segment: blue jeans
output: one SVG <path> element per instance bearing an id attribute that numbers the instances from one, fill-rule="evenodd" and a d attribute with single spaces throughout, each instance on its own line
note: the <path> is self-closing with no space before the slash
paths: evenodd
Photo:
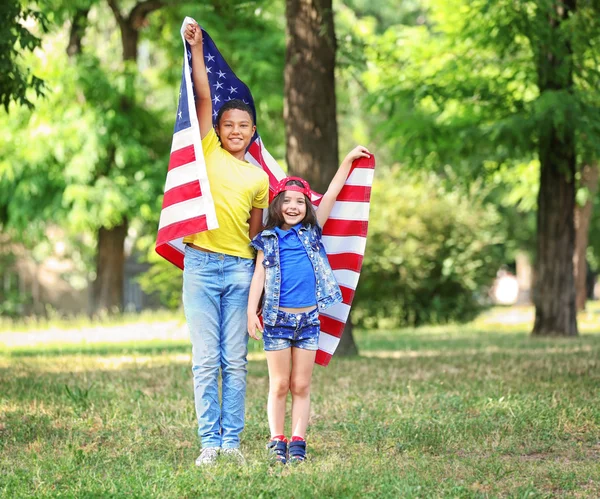
<path id="1" fill-rule="evenodd" d="M 247 308 L 249 289 L 254 269 L 254 260 L 216 253 L 208 253 L 186 246 L 183 277 L 183 304 L 192 344 L 192 364 L 195 404 L 198 422 L 198 431 L 203 448 L 215 447 L 236 448 L 240 446 L 240 434 L 244 427 L 247 362 Z M 222 378 L 222 404 L 219 403 L 218 379 L 220 371 Z"/>

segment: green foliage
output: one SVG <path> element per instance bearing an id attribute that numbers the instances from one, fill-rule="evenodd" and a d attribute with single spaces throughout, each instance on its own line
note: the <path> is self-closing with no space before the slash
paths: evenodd
<path id="1" fill-rule="evenodd" d="M 360 283 L 357 290 L 355 302 L 357 310 L 353 318 L 360 323 L 374 325 L 379 319 L 390 318 L 395 324 L 410 325 L 471 320 L 481 309 L 488 289 L 503 259 L 502 242 L 506 239 L 498 212 L 492 205 L 485 205 L 475 187 L 468 197 L 457 191 L 448 192 L 434 174 L 412 176 L 395 168 L 390 171 L 379 169 L 373 189 L 369 238 Z"/>
<path id="2" fill-rule="evenodd" d="M 21 55 L 22 51 L 32 52 L 41 45 L 40 35 L 48 30 L 47 19 L 43 13 L 28 7 L 23 6 L 21 0 L 4 0 L 0 4 L 0 103 L 8 112 L 11 101 L 31 108 L 33 104 L 29 90 L 35 95 L 44 95 L 44 82 L 32 73 L 23 61 Z"/>
<path id="3" fill-rule="evenodd" d="M 143 291 L 149 294 L 155 293 L 163 306 L 169 309 L 175 309 L 181 307 L 182 285 L 182 271 L 155 253 L 154 248 L 154 241 L 149 239 L 146 243 L 152 247 L 148 251 L 148 256 L 147 261 L 152 264 L 149 270 L 139 277 L 138 281 Z"/>

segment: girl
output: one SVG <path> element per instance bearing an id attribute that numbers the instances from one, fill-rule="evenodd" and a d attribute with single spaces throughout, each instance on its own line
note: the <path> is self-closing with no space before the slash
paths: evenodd
<path id="1" fill-rule="evenodd" d="M 371 155 L 365 147 L 357 146 L 344 159 L 315 212 L 310 199 L 310 187 L 305 180 L 295 177 L 284 178 L 275 189 L 274 198 L 269 207 L 267 223 L 264 230 L 252 240 L 252 246 L 258 250 L 254 274 L 252 280 L 248 305 L 248 334 L 258 340 L 257 330 L 262 331 L 269 373 L 268 417 L 271 435 L 268 447 L 277 461 L 284 464 L 288 461 L 288 442 L 284 435 L 284 423 L 287 393 L 292 392 L 292 437 L 289 446 L 289 461 L 302 462 L 306 454 L 305 434 L 310 413 L 310 387 L 320 328 L 318 312 L 342 300 L 341 291 L 334 277 L 321 241 L 322 229 L 344 184 L 354 160 Z M 257 314 L 260 297 L 264 288 L 262 308 L 264 331 Z"/>
<path id="2" fill-rule="evenodd" d="M 251 108 L 239 100 L 228 101 L 219 110 L 213 127 L 213 109 L 202 45 L 202 31 L 197 24 L 186 26 L 185 37 L 191 48 L 193 72 L 192 76 L 196 97 L 196 108 L 207 172 L 219 224 L 219 229 L 197 233 L 183 239 L 186 244 L 183 279 L 183 305 L 191 337 L 195 403 L 202 450 L 195 463 L 200 466 L 214 463 L 219 454 L 244 462 L 239 449 L 241 432 L 244 426 L 247 354 L 246 313 L 249 289 L 254 267 L 254 253 L 249 242 L 262 228 L 262 209 L 267 207 L 269 186 L 266 173 L 245 161 L 244 156 L 255 130 Z M 222 377 L 222 403 L 219 402 L 218 376 Z"/>

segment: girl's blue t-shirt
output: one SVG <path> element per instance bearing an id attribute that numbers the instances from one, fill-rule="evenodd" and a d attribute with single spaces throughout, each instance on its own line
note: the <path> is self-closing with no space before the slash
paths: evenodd
<path id="1" fill-rule="evenodd" d="M 316 304 L 316 280 L 313 266 L 302 243 L 299 238 L 298 231 L 303 225 L 298 224 L 287 231 L 281 229 L 276 226 L 275 231 L 278 237 L 281 278 L 279 306 L 291 308 L 309 307 Z"/>

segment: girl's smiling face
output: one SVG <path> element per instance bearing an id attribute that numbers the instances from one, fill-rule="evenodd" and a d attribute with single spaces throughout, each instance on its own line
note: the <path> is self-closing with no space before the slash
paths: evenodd
<path id="1" fill-rule="evenodd" d="M 231 109 L 224 112 L 217 126 L 217 131 L 223 148 L 235 157 L 242 160 L 256 128 L 253 124 L 252 118 L 248 112 L 238 109 Z"/>
<path id="2" fill-rule="evenodd" d="M 282 216 L 285 222 L 282 226 L 282 229 L 288 230 L 293 226 L 303 221 L 307 209 L 305 196 L 303 193 L 295 191 L 284 191 L 282 194 L 284 197 L 281 209 Z"/>

